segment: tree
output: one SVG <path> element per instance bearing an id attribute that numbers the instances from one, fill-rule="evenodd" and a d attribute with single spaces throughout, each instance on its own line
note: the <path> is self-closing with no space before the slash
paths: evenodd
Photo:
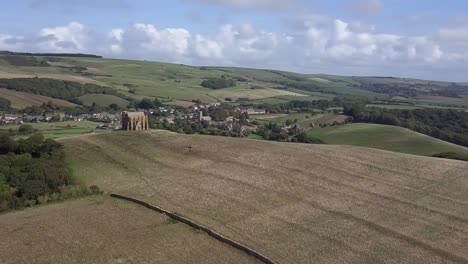
<path id="1" fill-rule="evenodd" d="M 25 134 L 31 134 L 35 132 L 35 130 L 33 126 L 32 125 L 28 125 L 25 124 L 21 125 L 18 129 L 18 131 L 19 133 L 24 135 Z"/>
<path id="2" fill-rule="evenodd" d="M 16 141 L 13 140 L 8 134 L 4 133 L 0 133 L 0 154 L 6 154 L 10 152 L 15 152 L 17 147 Z"/>
<path id="3" fill-rule="evenodd" d="M 53 115 L 50 120 L 49 122 L 57 122 L 61 121 L 61 119 L 59 115 Z"/>
<path id="4" fill-rule="evenodd" d="M 4 98 L 0 98 L 0 110 L 9 110 L 11 105 L 11 102 L 8 100 Z"/>
<path id="5" fill-rule="evenodd" d="M 147 98 L 145 98 L 141 100 L 138 104 L 138 108 L 143 109 L 150 109 L 154 108 L 154 102 Z"/>
<path id="6" fill-rule="evenodd" d="M 107 107 L 112 111 L 119 111 L 121 109 L 120 106 L 114 103 L 111 104 Z"/>
<path id="7" fill-rule="evenodd" d="M 236 86 L 236 82 L 234 80 L 225 78 L 210 78 L 203 81 L 202 80 L 201 86 L 208 88 L 215 89 L 219 89 Z"/>
<path id="8" fill-rule="evenodd" d="M 49 192 L 49 189 L 47 185 L 44 181 L 38 180 L 29 180 L 24 183 L 24 185 L 20 186 L 19 191 L 20 196 L 23 196 L 28 199 L 36 199 L 40 196 Z"/>

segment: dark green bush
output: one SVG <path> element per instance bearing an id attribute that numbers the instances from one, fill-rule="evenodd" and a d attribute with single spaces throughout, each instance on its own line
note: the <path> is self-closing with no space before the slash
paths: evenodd
<path id="1" fill-rule="evenodd" d="M 201 84 L 201 86 L 208 88 L 215 89 L 219 89 L 236 86 L 236 82 L 234 80 L 225 78 L 210 78 L 206 80 L 204 80 Z"/>

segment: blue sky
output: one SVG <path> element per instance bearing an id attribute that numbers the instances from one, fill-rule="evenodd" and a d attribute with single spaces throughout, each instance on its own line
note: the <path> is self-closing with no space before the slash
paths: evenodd
<path id="1" fill-rule="evenodd" d="M 460 81 L 468 81 L 468 23 L 468 0 L 437 0 L 351 0 L 345 1 L 291 0 L 287 1 L 263 0 L 175 0 L 169 1 L 125 0 L 18 0 L 1 3 L 2 16 L 0 26 L 0 49 L 48 52 L 82 52 L 97 53 L 107 57 L 141 59 L 200 65 L 229 65 L 250 67 L 273 68 L 312 73 L 323 73 L 353 75 L 386 75 Z"/>

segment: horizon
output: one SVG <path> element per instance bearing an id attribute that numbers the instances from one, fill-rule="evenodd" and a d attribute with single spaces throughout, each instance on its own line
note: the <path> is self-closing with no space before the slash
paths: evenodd
<path id="1" fill-rule="evenodd" d="M 372 78 L 386 78 L 407 79 L 411 79 L 423 81 L 444 82 L 451 82 L 460 84 L 464 84 L 468 83 L 468 80 L 464 81 L 439 80 L 435 79 L 427 79 L 415 78 L 404 76 L 394 76 L 372 75 L 341 75 L 326 73 L 303 72 L 297 71 L 293 71 L 271 68 L 256 68 L 240 66 L 231 66 L 209 65 L 183 64 L 179 63 L 158 61 L 152 60 L 132 59 L 118 58 L 106 57 L 99 54 L 75 53 L 54 53 L 50 53 L 56 55 L 74 54 L 98 56 L 102 59 L 121 60 L 129 60 L 146 62 L 161 63 L 175 64 L 190 67 L 198 67 L 221 68 L 232 68 L 249 69 L 271 71 L 281 71 L 301 74 L 308 75 L 314 75 L 337 76 L 343 77 Z M 26 53 L 37 54 L 38 57 L 40 53 L 37 53 L 24 51 L 20 53 Z M 0 50 L 0 52 L 14 52 L 12 51 L 4 50 Z M 43 55 L 48 53 L 43 53 L 41 54 Z M 20 54 L 16 56 L 21 56 Z M 66 55 L 62 57 L 67 57 Z"/>
<path id="2" fill-rule="evenodd" d="M 465 51 L 468 46 L 468 18 L 460 10 L 468 10 L 468 2 L 453 0 L 448 4 L 433 0 L 427 1 L 418 0 L 407 3 L 402 0 L 352 0 L 344 1 L 334 0 L 323 4 L 317 1 L 297 0 L 286 2 L 270 0 L 179 0 L 172 2 L 141 0 L 137 1 L 119 0 L 115 1 L 105 0 L 60 1 L 56 0 L 25 0 L 1 4 L 4 10 L 4 21 L 0 30 L 0 49 L 18 52 L 65 53 L 83 53 L 100 54 L 107 58 L 158 61 L 178 64 L 271 69 L 310 74 L 323 74 L 345 76 L 377 76 L 458 82 L 467 82 L 468 58 Z"/>

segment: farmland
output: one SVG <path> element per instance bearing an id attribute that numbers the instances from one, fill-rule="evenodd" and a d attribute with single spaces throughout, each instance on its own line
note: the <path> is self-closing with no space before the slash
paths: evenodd
<path id="1" fill-rule="evenodd" d="M 121 107 L 123 107 L 127 106 L 129 102 L 126 100 L 121 98 L 114 95 L 102 94 L 89 94 L 78 97 L 78 100 L 84 104 L 89 106 L 93 104 L 94 103 L 99 106 L 105 107 L 110 105 L 111 104 L 116 104 Z"/>
<path id="2" fill-rule="evenodd" d="M 9 100 L 12 108 L 21 109 L 30 106 L 39 106 L 45 103 L 51 102 L 58 106 L 71 107 L 76 105 L 67 101 L 39 95 L 23 92 L 4 89 L 5 88 L 0 88 L 0 98 L 3 98 Z"/>
<path id="3" fill-rule="evenodd" d="M 181 135 L 163 131 L 150 131 L 141 133 L 128 133 L 122 132 L 62 139 L 76 178 L 85 183 L 99 185 L 106 191 L 110 191 L 144 200 L 190 218 L 254 249 L 279 263 L 363 263 L 400 262 L 419 263 L 456 263 L 468 261 L 468 192 L 467 163 L 463 162 L 409 155 L 348 146 L 289 144 L 254 140 L 194 135 Z"/>
<path id="4" fill-rule="evenodd" d="M 466 96 L 468 90 L 460 94 L 460 98 L 428 95 L 427 93 L 416 96 L 408 97 L 395 96 L 391 90 L 392 85 L 411 90 L 421 93 L 430 89 L 440 90 L 447 89 L 449 83 L 396 78 L 358 77 L 338 76 L 318 74 L 304 74 L 274 70 L 224 67 L 199 67 L 177 64 L 143 61 L 112 59 L 73 57 L 23 57 L 17 55 L 13 64 L 10 57 L 0 56 L 0 78 L 48 78 L 95 84 L 113 88 L 123 95 L 137 99 L 146 97 L 157 98 L 166 102 L 190 102 L 194 100 L 199 100 L 205 103 L 224 101 L 229 97 L 232 101 L 242 99 L 254 104 L 279 104 L 294 100 L 330 100 L 338 96 L 354 96 L 367 98 L 371 100 L 386 100 L 382 107 L 394 107 L 403 108 L 402 103 L 410 103 L 422 107 L 466 107 Z M 205 88 L 200 85 L 203 81 L 210 78 L 225 78 L 237 80 L 237 86 L 216 90 Z M 388 87 L 383 92 L 376 89 L 373 85 Z M 37 62 L 45 62 L 47 65 L 36 66 Z M 100 98 L 101 102 L 116 101 Z M 85 104 L 89 101 L 86 97 Z"/>
<path id="5" fill-rule="evenodd" d="M 384 125 L 355 123 L 345 125 L 314 129 L 309 130 L 307 133 L 312 136 L 320 139 L 328 144 L 349 145 L 367 147 L 405 153 L 418 155 L 429 156 L 440 153 L 447 152 L 454 152 L 464 156 L 468 157 L 468 148 L 466 148 L 443 141 L 400 127 Z"/>
<path id="6" fill-rule="evenodd" d="M 330 125 L 338 123 L 339 124 L 346 122 L 348 117 L 343 115 L 331 114 L 320 114 L 314 113 L 316 114 L 306 113 L 291 113 L 289 114 L 273 114 L 259 115 L 254 117 L 257 119 L 270 122 L 284 123 L 288 120 L 292 121 L 296 120 L 299 126 L 305 129 L 309 128 L 313 124 L 314 126 L 325 125 Z"/>
<path id="7" fill-rule="evenodd" d="M 28 123 L 40 133 L 44 135 L 44 137 L 49 138 L 61 138 L 81 135 L 84 134 L 99 132 L 104 133 L 107 131 L 99 131 L 95 130 L 96 126 L 100 123 L 89 121 L 82 121 L 78 122 L 72 121 L 66 121 L 64 122 L 50 122 L 32 123 Z M 20 125 L 5 125 L 0 127 L 1 130 L 7 130 L 11 129 L 16 130 L 18 129 Z"/>
<path id="8" fill-rule="evenodd" d="M 0 216 L 0 264 L 25 263 L 128 263 L 260 263 L 250 256 L 213 239 L 206 234 L 193 229 L 183 224 L 171 220 L 165 216 L 136 205 L 106 197 L 98 196 L 15 212 Z"/>

